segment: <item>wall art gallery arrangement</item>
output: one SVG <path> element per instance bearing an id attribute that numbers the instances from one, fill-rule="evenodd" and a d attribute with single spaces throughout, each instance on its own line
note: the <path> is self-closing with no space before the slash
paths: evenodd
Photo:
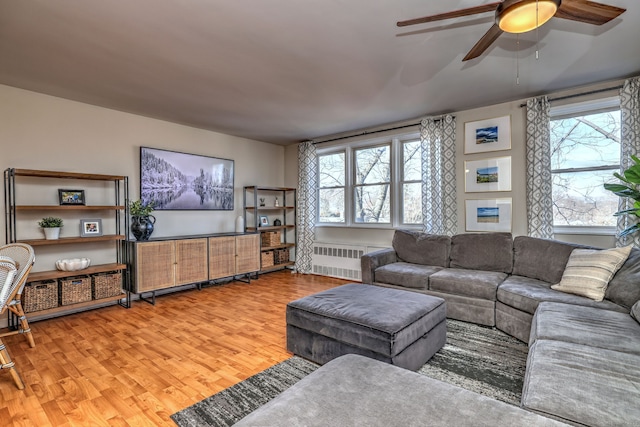
<path id="1" fill-rule="evenodd" d="M 144 204 L 152 203 L 155 210 L 234 210 L 234 161 L 232 160 L 151 148 L 141 146 L 140 157 L 141 168 L 140 179 L 141 186 L 140 191 L 141 199 Z"/>

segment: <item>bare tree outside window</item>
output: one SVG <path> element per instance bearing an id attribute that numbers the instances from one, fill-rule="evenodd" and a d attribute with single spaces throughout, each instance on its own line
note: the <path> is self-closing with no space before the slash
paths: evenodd
<path id="1" fill-rule="evenodd" d="M 402 160 L 403 165 L 402 172 L 402 224 L 422 224 L 422 191 L 421 178 L 422 174 L 421 155 L 421 145 L 420 141 L 409 141 L 402 144 L 403 149 L 402 152 L 403 157 Z"/>
<path id="2" fill-rule="evenodd" d="M 554 226 L 615 226 L 616 222 L 613 213 L 617 211 L 618 197 L 602 188 L 605 182 L 612 182 L 613 178 L 612 173 L 620 169 L 620 131 L 621 125 L 620 110 L 552 119 L 550 125 L 551 147 L 551 158 L 553 178 L 553 202 Z"/>
<path id="3" fill-rule="evenodd" d="M 375 147 L 358 149 L 354 151 L 355 165 L 355 183 L 354 188 L 355 222 L 362 223 L 391 223 L 390 200 L 391 162 L 390 145 Z"/>
<path id="4" fill-rule="evenodd" d="M 345 223 L 345 217 L 345 151 L 341 152 L 318 156 L 319 166 L 319 222 L 332 223 Z"/>

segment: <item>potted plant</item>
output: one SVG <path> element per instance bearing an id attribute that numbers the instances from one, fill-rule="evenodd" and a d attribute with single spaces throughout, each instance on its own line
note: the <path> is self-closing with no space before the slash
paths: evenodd
<path id="1" fill-rule="evenodd" d="M 136 240 L 148 240 L 154 229 L 154 226 L 156 219 L 151 213 L 154 209 L 153 202 L 148 203 L 144 203 L 140 200 L 129 201 L 128 208 L 129 206 L 129 212 L 132 218 L 131 231 Z"/>
<path id="2" fill-rule="evenodd" d="M 45 239 L 50 240 L 54 240 L 59 238 L 60 230 L 63 225 L 63 221 L 61 218 L 53 217 L 46 217 L 37 223 L 43 230 L 45 235 Z"/>
<path id="3" fill-rule="evenodd" d="M 623 172 L 623 176 L 617 172 L 613 175 L 624 183 L 618 184 L 604 184 L 605 189 L 611 191 L 620 197 L 632 199 L 633 203 L 632 208 L 623 210 L 615 213 L 614 216 L 630 215 L 635 217 L 634 223 L 619 233 L 620 237 L 636 233 L 640 230 L 640 224 L 637 219 L 640 219 L 640 158 L 634 155 L 631 155 L 634 164 Z M 637 238 L 634 245 L 638 245 Z"/>

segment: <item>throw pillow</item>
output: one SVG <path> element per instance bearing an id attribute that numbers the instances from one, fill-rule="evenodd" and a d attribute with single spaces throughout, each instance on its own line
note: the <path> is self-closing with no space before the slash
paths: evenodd
<path id="1" fill-rule="evenodd" d="M 631 250 L 631 246 L 626 247 L 602 250 L 578 249 L 573 249 L 566 266 L 561 281 L 550 287 L 555 290 L 587 297 L 597 301 L 602 301 L 609 282 L 617 271 L 627 259 Z"/>
<path id="2" fill-rule="evenodd" d="M 631 309 L 630 313 L 633 318 L 638 322 L 640 323 L 640 300 L 636 302 Z"/>

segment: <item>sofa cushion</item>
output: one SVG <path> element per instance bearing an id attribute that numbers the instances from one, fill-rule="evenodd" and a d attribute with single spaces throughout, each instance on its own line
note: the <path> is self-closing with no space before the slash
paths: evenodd
<path id="1" fill-rule="evenodd" d="M 628 246 L 626 247 L 601 250 L 575 249 L 570 256 L 564 271 L 561 281 L 551 287 L 552 289 L 573 294 L 584 296 L 592 299 L 596 301 L 602 301 L 605 295 L 605 290 L 613 276 L 627 259 L 632 247 Z"/>
<path id="2" fill-rule="evenodd" d="M 577 248 L 594 249 L 589 247 L 547 239 L 535 238 L 527 236 L 516 236 L 513 242 L 514 255 L 513 274 L 543 281 L 555 284 L 561 280 L 567 262 L 573 250 Z"/>
<path id="3" fill-rule="evenodd" d="M 453 268 L 449 268 L 434 273 L 429 279 L 429 290 L 483 299 L 492 301 L 496 301 L 496 293 L 499 285 L 504 281 L 507 276 L 505 273 L 490 271 L 469 270 Z"/>
<path id="4" fill-rule="evenodd" d="M 460 234 L 456 235 L 451 238 L 451 244 L 450 267 L 455 268 L 511 273 L 513 260 L 513 245 L 511 233 L 485 233 L 483 234 Z"/>
<path id="5" fill-rule="evenodd" d="M 633 247 L 627 260 L 618 271 L 611 280 L 605 292 L 605 298 L 614 302 L 617 304 L 630 309 L 640 298 L 640 249 Z"/>
<path id="6" fill-rule="evenodd" d="M 640 417 L 640 372 L 640 355 L 614 351 L 588 346 L 551 340 L 538 340 L 530 347 L 521 403 L 524 408 L 553 417 L 568 420 L 581 425 L 596 426 L 636 426 Z"/>
<path id="7" fill-rule="evenodd" d="M 442 270 L 442 267 L 431 266 L 401 262 L 397 262 L 379 267 L 375 270 L 375 282 L 390 284 L 416 289 L 428 290 L 428 281 L 430 276 L 438 271 Z"/>
<path id="8" fill-rule="evenodd" d="M 526 312 L 533 315 L 539 303 L 543 301 L 549 301 L 588 306 L 622 312 L 628 312 L 628 310 L 610 301 L 605 300 L 598 302 L 585 297 L 556 291 L 550 288 L 550 284 L 542 281 L 521 276 L 510 276 L 498 287 L 497 299 L 504 304 Z"/>
<path id="9" fill-rule="evenodd" d="M 410 263 L 425 265 L 444 267 L 448 267 L 451 242 L 450 236 L 428 234 L 410 230 L 396 230 L 393 238 L 392 245 L 400 260 Z"/>
<path id="10" fill-rule="evenodd" d="M 630 314 L 636 321 L 640 323 L 640 300 L 636 302 L 631 309 Z"/>
<path id="11" fill-rule="evenodd" d="M 569 304 L 549 302 L 541 302 L 538 307 L 532 321 L 529 345 L 533 344 L 538 339 L 548 339 L 585 345 L 617 351 L 640 354 L 640 325 L 627 313 L 619 312 Z"/>

